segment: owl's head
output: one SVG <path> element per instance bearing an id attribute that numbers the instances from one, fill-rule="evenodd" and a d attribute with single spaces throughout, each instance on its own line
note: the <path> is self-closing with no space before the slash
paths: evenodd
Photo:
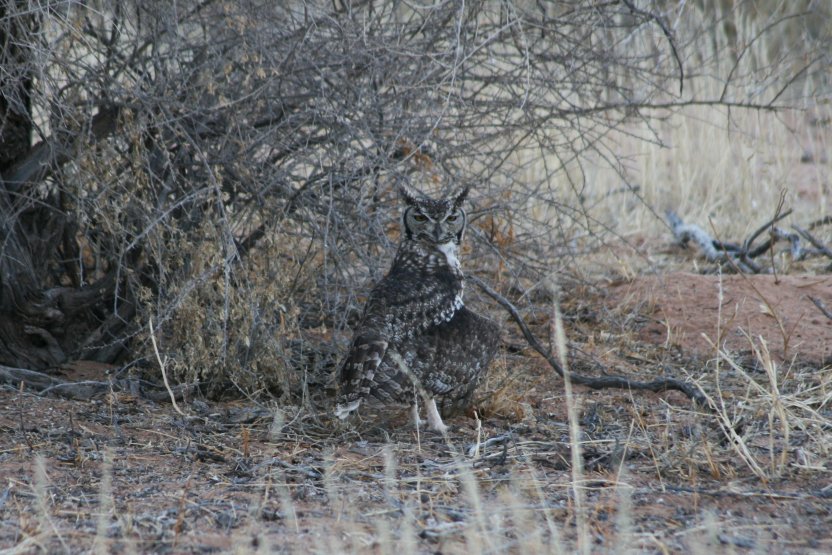
<path id="1" fill-rule="evenodd" d="M 447 197 L 440 199 L 432 199 L 403 184 L 399 188 L 406 206 L 403 215 L 403 228 L 408 239 L 420 241 L 432 245 L 438 245 L 452 242 L 457 245 L 461 243 L 467 223 L 466 213 L 461 206 L 471 188 L 467 186 Z"/>

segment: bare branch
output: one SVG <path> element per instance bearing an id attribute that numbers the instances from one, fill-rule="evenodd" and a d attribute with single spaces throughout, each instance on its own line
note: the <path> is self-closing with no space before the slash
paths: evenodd
<path id="1" fill-rule="evenodd" d="M 703 406 L 707 406 L 704 396 L 695 385 L 672 378 L 659 378 L 649 382 L 634 381 L 623 376 L 607 375 L 599 377 L 591 377 L 570 372 L 569 377 L 572 383 L 584 385 L 592 389 L 616 389 L 643 390 L 655 392 L 674 390 L 682 392 L 692 400 Z M 542 356 L 557 373 L 563 378 L 565 372 L 553 354 L 547 350 L 533 334 L 513 304 L 476 276 L 468 276 L 467 279 L 474 282 L 479 288 L 496 301 L 507 311 L 518 326 L 529 345 Z"/>
<path id="2" fill-rule="evenodd" d="M 682 62 L 679 56 L 673 36 L 664 18 L 657 14 L 637 8 L 630 0 L 621 0 L 629 8 L 631 12 L 647 17 L 654 21 L 662 30 L 670 46 L 674 58 L 678 66 L 679 74 L 679 94 L 683 94 L 684 80 L 684 70 Z"/>
<path id="3" fill-rule="evenodd" d="M 823 301 L 815 297 L 809 296 L 809 298 L 822 313 L 824 315 L 832 321 L 832 311 L 828 310 L 823 302 Z"/>
<path id="4" fill-rule="evenodd" d="M 632 181 L 613 140 L 619 134 L 662 143 L 656 122 L 692 107 L 776 111 L 788 108 L 823 65 L 812 61 L 827 55 L 821 37 L 803 42 L 773 60 L 761 54 L 768 33 L 811 20 L 795 7 L 764 17 L 723 49 L 710 39 L 720 14 L 692 11 L 682 3 L 648 8 L 636 1 L 505 3 L 432 2 L 427 5 L 374 2 L 227 2 L 183 0 L 175 4 L 116 1 L 104 4 L 70 3 L 56 11 L 49 3 L 1 13 L 0 90 L 0 363 L 42 371 L 64 360 L 91 359 L 116 363 L 145 363 L 158 358 L 143 322 L 154 321 L 159 359 L 177 359 L 164 369 L 170 382 L 199 383 L 207 395 L 298 392 L 324 380 L 338 347 L 338 334 L 355 321 L 366 285 L 379 277 L 397 239 L 396 180 L 406 175 L 426 190 L 470 185 L 473 223 L 474 272 L 496 264 L 515 277 L 539 281 L 553 256 L 578 256 L 575 245 L 601 244 L 616 226 L 599 218 L 585 191 L 589 165 L 605 164 L 622 178 L 609 187 Z M 685 233 L 713 258 L 728 257 L 741 271 L 759 271 L 751 252 L 688 228 Z M 646 203 L 636 187 L 627 186 L 628 201 Z M 558 217 L 539 219 L 531 205 Z M 722 90 L 695 86 L 716 79 Z M 331 332 L 310 340 L 311 329 Z"/>
<path id="5" fill-rule="evenodd" d="M 794 229 L 803 237 L 816 248 L 819 252 L 828 257 L 832 259 L 832 252 L 829 248 L 816 238 L 807 230 L 797 225 L 792 225 L 793 230 Z"/>

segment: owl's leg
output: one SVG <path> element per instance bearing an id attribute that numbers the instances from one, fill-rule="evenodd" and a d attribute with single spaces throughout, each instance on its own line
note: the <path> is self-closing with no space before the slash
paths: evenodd
<path id="1" fill-rule="evenodd" d="M 358 399 L 347 404 L 336 404 L 335 416 L 340 419 L 343 420 L 350 416 L 350 414 L 358 408 L 361 402 L 361 399 Z"/>
<path id="2" fill-rule="evenodd" d="M 427 401 L 426 406 L 427 418 L 429 427 L 433 430 L 442 433 L 447 432 L 448 428 L 443 422 L 438 410 L 435 400 L 432 398 Z"/>
<path id="3" fill-rule="evenodd" d="M 424 425 L 425 421 L 420 418 L 419 413 L 419 408 L 418 403 L 414 402 L 411 408 L 414 427 L 418 428 Z"/>

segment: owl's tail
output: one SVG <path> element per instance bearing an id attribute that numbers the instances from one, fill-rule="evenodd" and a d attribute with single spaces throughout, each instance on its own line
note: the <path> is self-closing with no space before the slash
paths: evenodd
<path id="1" fill-rule="evenodd" d="M 375 375 L 387 348 L 388 343 L 377 334 L 363 334 L 355 338 L 352 347 L 343 364 L 339 380 L 341 389 L 336 405 L 335 414 L 339 419 L 345 419 L 360 406 L 363 399 L 369 394 Z"/>

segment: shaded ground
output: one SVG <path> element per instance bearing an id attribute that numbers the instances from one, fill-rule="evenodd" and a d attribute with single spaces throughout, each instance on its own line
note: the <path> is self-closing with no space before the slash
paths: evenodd
<path id="1" fill-rule="evenodd" d="M 832 468 L 830 462 L 832 371 L 818 365 L 804 373 L 795 370 L 781 377 L 777 396 L 748 394 L 769 387 L 761 369 L 713 369 L 687 354 L 709 354 L 698 332 L 713 333 L 717 319 L 715 277 L 678 274 L 620 285 L 611 293 L 618 311 L 633 316 L 621 325 L 647 341 L 642 344 L 616 333 L 607 314 L 573 319 L 573 348 L 641 380 L 667 372 L 696 379 L 716 400 L 731 407 L 721 416 L 695 410 L 683 395 L 577 390 L 576 411 L 581 431 L 581 471 L 573 466 L 562 382 L 529 353 L 505 354 L 484 389 L 490 392 L 479 431 L 473 418 L 453 418 L 449 438 L 399 425 L 385 431 L 367 423 L 357 430 L 334 429 L 332 423 L 304 411 L 275 413 L 252 403 L 183 403 L 185 418 L 167 405 L 116 393 L 87 402 L 44 398 L 6 387 L 0 393 L 0 548 L 10 553 L 77 553 L 96 548 L 114 552 L 158 553 L 265 552 L 457 553 L 550 551 L 556 544 L 571 552 L 580 538 L 598 551 L 620 552 L 627 546 L 646 552 L 753 552 L 826 553 L 832 551 Z M 726 276 L 722 315 L 737 313 L 723 335 L 729 349 L 743 349 L 734 329 L 764 334 L 777 350 L 775 318 L 759 309 L 758 291 L 786 325 L 796 328 L 791 348 L 810 359 L 818 352 L 811 344 L 828 346 L 829 326 L 804 296 L 817 294 L 829 301 L 829 278 L 782 278 L 780 285 Z M 576 523 L 576 501 L 586 519 Z M 673 329 L 669 346 L 662 329 Z"/>
<path id="2" fill-rule="evenodd" d="M 468 475 L 462 477 L 451 448 L 434 435 L 423 436 L 419 447 L 414 433 L 394 433 L 389 444 L 372 434 L 362 439 L 352 435 L 315 441 L 288 433 L 269 434 L 267 422 L 244 428 L 233 420 L 251 414 L 249 410 L 222 407 L 230 412 L 188 422 L 165 408 L 141 402 L 115 404 L 66 402 L 4 392 L 0 428 L 5 438 L 0 465 L 6 483 L 0 532 L 2 547 L 30 546 L 22 551 L 81 552 L 96 543 L 96 530 L 106 530 L 106 541 L 115 551 L 204 553 L 236 547 L 251 551 L 269 545 L 276 552 L 375 550 L 385 528 L 400 543 L 403 521 L 409 524 L 420 551 L 461 552 L 469 528 L 481 536 L 482 547 L 521 549 L 512 520 L 522 511 L 523 525 L 541 534 L 534 542 L 547 542 L 545 516 L 552 518 L 567 543 L 573 535 L 568 436 L 557 409 L 560 399 L 541 400 L 534 412 L 542 421 L 513 424 L 485 423 L 485 438 L 511 430 L 515 438 L 488 450 L 476 460 L 457 453 Z M 584 422 L 591 431 L 584 452 L 590 532 L 596 548 L 615 548 L 616 521 L 623 491 L 631 498 L 632 544 L 651 550 L 687 551 L 695 546 L 745 548 L 824 552 L 829 550 L 830 501 L 809 470 L 789 469 L 781 479 L 767 484 L 742 476 L 710 477 L 705 460 L 689 452 L 689 477 L 663 470 L 667 456 L 642 438 L 631 436 L 625 456 L 627 477 L 619 482 L 610 425 L 626 439 L 635 409 L 650 419 L 649 406 L 659 399 L 642 399 L 634 405 L 620 395 L 586 393 Z M 460 450 L 477 439 L 470 421 L 457 420 L 450 444 Z M 101 503 L 102 476 L 109 455 L 112 499 Z M 46 478 L 38 485 L 34 463 L 35 452 L 43 457 Z M 467 478 L 478 483 L 479 499 L 471 502 L 464 489 Z M 681 437 L 668 447 L 690 449 L 696 442 Z M 251 429 L 246 458 L 240 430 Z M 495 515 L 505 523 L 503 533 L 493 533 Z M 384 461 L 387 448 L 396 460 L 395 470 Z M 40 512 L 41 498 L 48 508 L 48 522 Z M 480 532 L 478 518 L 485 518 L 487 533 Z M 687 425 L 696 426 L 697 417 L 686 416 Z M 495 499 L 509 500 L 509 505 L 493 506 Z"/>

